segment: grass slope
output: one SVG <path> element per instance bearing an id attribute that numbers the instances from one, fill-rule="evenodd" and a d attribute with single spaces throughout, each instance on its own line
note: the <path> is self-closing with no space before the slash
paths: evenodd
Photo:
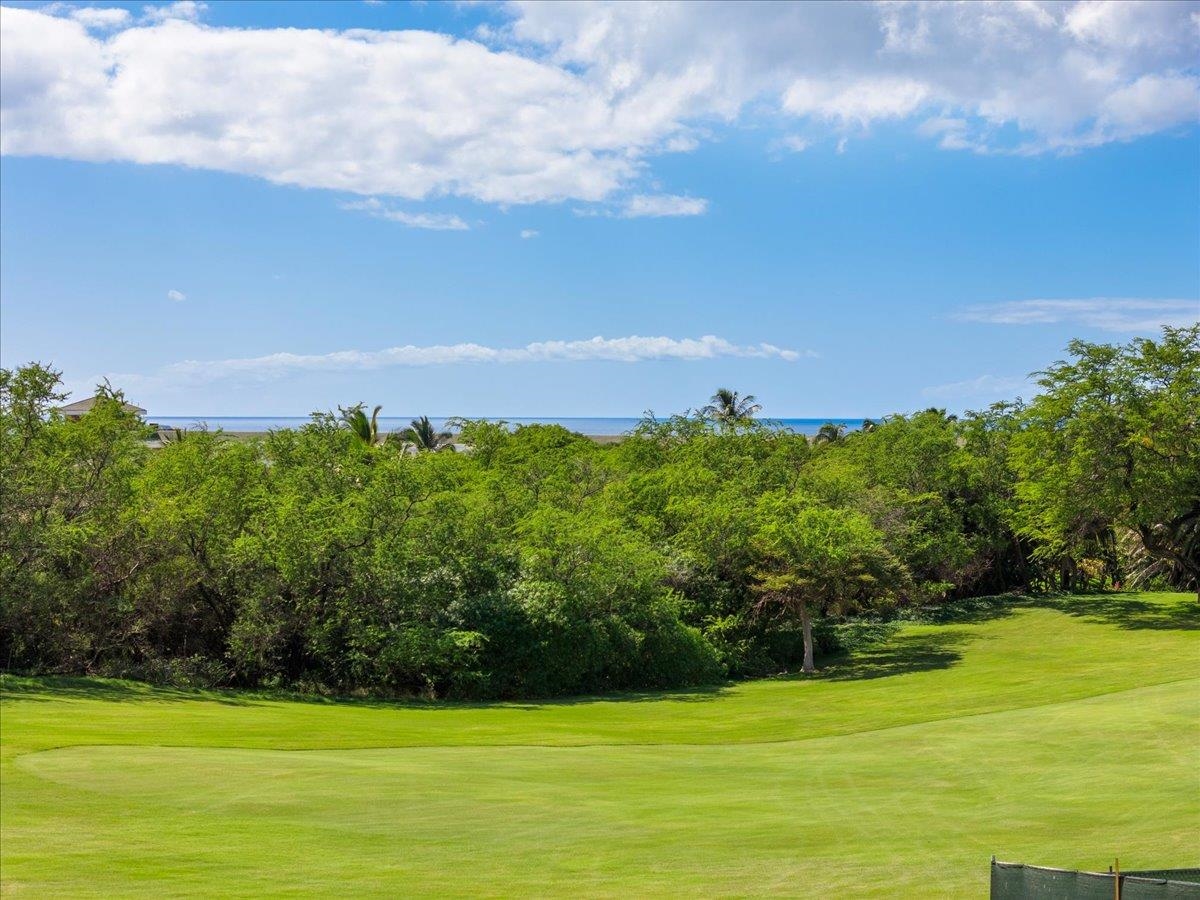
<path id="1" fill-rule="evenodd" d="M 4 679 L 0 719 L 0 881 L 5 895 L 268 894 L 767 894 L 961 896 L 985 894 L 989 856 L 1068 867 L 1100 868 L 1119 855 L 1125 868 L 1193 865 L 1200 822 L 1200 623 L 1194 594 L 1064 598 L 1010 609 L 986 608 L 968 621 L 904 627 L 887 644 L 831 666 L 818 679 L 761 681 L 706 691 L 527 704 L 440 705 L 294 701 L 235 694 L 170 691 L 101 680 Z"/>

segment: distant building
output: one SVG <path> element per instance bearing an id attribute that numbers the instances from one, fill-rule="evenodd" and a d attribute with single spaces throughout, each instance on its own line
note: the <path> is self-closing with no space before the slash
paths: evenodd
<path id="1" fill-rule="evenodd" d="M 67 420 L 77 420 L 86 413 L 91 410 L 98 400 L 97 395 L 56 408 Z M 133 404 L 123 403 L 124 412 L 132 413 L 140 417 L 146 415 L 146 410 Z"/>

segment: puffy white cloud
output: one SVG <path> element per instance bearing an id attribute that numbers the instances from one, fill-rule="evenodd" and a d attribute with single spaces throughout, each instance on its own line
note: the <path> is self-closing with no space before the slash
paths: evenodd
<path id="1" fill-rule="evenodd" d="M 423 31 L 220 28 L 201 24 L 202 2 L 146 6 L 138 22 L 111 10 L 5 8 L 0 23 L 0 148 L 4 153 L 182 165 L 257 176 L 277 183 L 415 200 L 450 194 L 489 203 L 604 202 L 640 192 L 651 156 L 690 151 L 749 109 L 787 130 L 800 119 L 810 141 L 824 129 L 840 140 L 881 120 L 910 120 L 944 148 L 1028 153 L 1070 151 L 1192 124 L 1200 117 L 1199 34 L 1197 2 L 760 3 L 510 3 L 506 25 L 481 30 L 479 42 Z"/>
<path id="2" fill-rule="evenodd" d="M 175 289 L 167 290 L 167 299 L 176 302 L 182 302 L 186 300 L 186 295 L 182 292 Z"/>
<path id="3" fill-rule="evenodd" d="M 1035 299 L 976 306 L 965 309 L 953 316 L 960 321 L 1012 325 L 1029 325 L 1067 323 L 1114 332 L 1156 332 L 1164 326 L 1185 326 L 1200 321 L 1200 299 L 1089 298 L 1085 299 Z"/>
<path id="4" fill-rule="evenodd" d="M 1063 24 L 1067 32 L 1085 44 L 1128 51 L 1145 49 L 1155 54 L 1158 48 L 1174 46 L 1186 52 L 1190 42 L 1187 21 L 1188 4 L 1170 0 L 1151 0 L 1147 2 L 1130 2 L 1126 0 L 1084 0 L 1069 7 L 1063 18 Z M 1192 32 L 1198 25 L 1193 17 Z M 1193 6 L 1191 13 L 1194 18 L 1196 14 Z"/>
<path id="5" fill-rule="evenodd" d="M 710 334 L 696 339 L 641 336 L 614 338 L 595 337 L 587 340 L 556 340 L 530 343 L 522 347 L 502 348 L 470 343 L 424 346 L 405 345 L 378 350 L 350 350 L 310 355 L 283 352 L 258 357 L 203 361 L 190 360 L 169 365 L 150 376 L 121 375 L 125 382 L 142 384 L 216 380 L 226 378 L 275 378 L 299 371 L 336 371 L 483 363 L 489 364 L 606 361 L 630 363 L 651 360 L 702 360 L 730 357 L 776 359 L 792 362 L 815 354 L 782 348 L 768 343 L 739 345 Z"/>
<path id="6" fill-rule="evenodd" d="M 5 8 L 0 33 L 0 127 L 3 153 L 184 165 L 259 176 L 278 183 L 415 199 L 443 193 L 490 202 L 519 203 L 564 199 L 601 200 L 637 173 L 637 148 L 662 136 L 661 122 L 616 128 L 605 100 L 573 74 L 534 60 L 435 33 L 212 28 L 178 19 L 128 29 L 103 39 L 89 34 L 79 22 L 24 9 Z"/>
<path id="7" fill-rule="evenodd" d="M 131 21 L 132 17 L 128 10 L 120 8 L 81 7 L 72 9 L 68 13 L 71 18 L 81 23 L 87 28 L 97 30 L 108 30 L 123 27 Z"/>
<path id="8" fill-rule="evenodd" d="M 373 217 L 395 222 L 411 227 L 430 230 L 450 230 L 457 231 L 468 230 L 470 226 L 459 216 L 451 214 L 429 213 L 414 213 L 388 206 L 377 198 L 372 197 L 361 201 L 342 202 L 341 209 L 365 212 Z"/>
<path id="9" fill-rule="evenodd" d="M 147 5 L 142 8 L 142 19 L 147 22 L 156 23 L 176 19 L 196 22 L 207 9 L 207 4 L 196 0 L 176 0 L 176 2 L 164 5 Z"/>
<path id="10" fill-rule="evenodd" d="M 749 99 L 776 97 L 783 113 L 832 123 L 835 128 L 864 127 L 874 121 L 927 114 L 959 125 L 952 136 L 938 136 L 947 149 L 1006 150 L 1025 153 L 1077 149 L 1195 122 L 1199 118 L 1197 64 L 1200 54 L 1200 6 L 1192 0 L 1033 2 L 928 3 L 903 0 L 874 3 L 545 3 L 517 0 L 509 33 L 514 41 L 527 41 L 548 48 L 553 60 L 581 67 L 621 105 L 648 104 L 645 94 L 673 104 L 678 121 L 701 115 L 735 118 Z M 1123 94 L 1148 76 L 1151 80 L 1131 98 Z M 999 137 L 1008 125 L 1016 128 L 1019 139 Z"/>
<path id="11" fill-rule="evenodd" d="M 782 104 L 785 111 L 797 115 L 816 115 L 821 117 L 864 126 L 877 119 L 907 117 L 929 97 L 930 89 L 920 82 L 907 78 L 857 78 L 841 84 L 825 79 L 799 79 L 793 82 L 783 94 Z"/>
<path id="12" fill-rule="evenodd" d="M 705 214 L 708 204 L 707 199 L 673 195 L 633 195 L 621 205 L 620 216 L 624 218 L 693 216 Z"/>

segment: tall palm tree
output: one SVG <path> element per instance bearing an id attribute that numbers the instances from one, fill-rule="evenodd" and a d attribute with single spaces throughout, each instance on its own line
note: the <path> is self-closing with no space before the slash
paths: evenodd
<path id="1" fill-rule="evenodd" d="M 710 399 L 710 403 L 701 410 L 702 415 L 709 417 L 723 424 L 731 424 L 745 421 L 751 418 L 763 408 L 756 402 L 756 398 L 752 395 L 741 396 L 738 392 L 719 387 Z"/>
<path id="2" fill-rule="evenodd" d="M 452 449 L 452 433 L 448 431 L 437 431 L 426 415 L 411 421 L 410 426 L 398 435 L 401 440 L 413 446 L 419 451 L 437 451 L 447 449 Z"/>
<path id="3" fill-rule="evenodd" d="M 378 430 L 378 415 L 382 408 L 381 404 L 377 405 L 368 419 L 362 404 L 358 404 L 348 409 L 338 407 L 343 421 L 349 429 L 360 441 L 368 446 L 373 446 L 381 443 Z"/>
<path id="4" fill-rule="evenodd" d="M 822 425 L 813 439 L 813 444 L 831 444 L 840 442 L 844 438 L 846 431 L 845 425 L 829 422 Z"/>

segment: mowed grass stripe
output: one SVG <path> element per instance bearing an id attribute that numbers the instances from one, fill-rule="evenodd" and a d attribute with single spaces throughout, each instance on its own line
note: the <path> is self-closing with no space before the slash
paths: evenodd
<path id="1" fill-rule="evenodd" d="M 4 714 L 13 737 L 4 741 L 4 754 L 71 743 L 132 743 L 289 748 L 518 743 L 555 744 L 764 741 L 837 734 L 1080 698 L 1194 676 L 1200 657 L 1200 623 L 1194 596 L 1165 594 L 1118 597 L 1139 615 L 1099 613 L 1115 604 L 1112 598 L 1079 598 L 1060 610 L 1033 606 L 972 624 L 908 626 L 884 646 L 829 669 L 820 679 L 759 681 L 695 692 L 518 704 L 398 704 L 295 702 L 234 694 L 157 690 L 127 683 L 66 681 L 51 683 L 6 678 Z"/>
<path id="2" fill-rule="evenodd" d="M 492 747 L 508 749 L 559 749 L 566 750 L 611 747 L 616 748 L 628 747 L 635 748 L 672 747 L 750 746 L 795 743 L 824 740 L 828 738 L 918 727 L 929 724 L 996 715 L 1004 712 L 1040 709 L 1058 705 L 1069 704 L 1121 694 L 1132 694 L 1152 688 L 1194 682 L 1200 689 L 1200 676 L 1154 683 L 1140 688 L 1124 688 L 1092 694 L 1075 700 L 1051 701 L 1023 706 L 1015 706 L 994 712 L 980 712 L 942 718 L 934 718 L 832 734 L 815 735 L 810 737 L 755 740 L 711 741 L 606 741 L 591 743 L 518 743 L 506 741 L 493 744 L 417 743 L 366 745 L 348 750 L 380 750 L 429 749 L 449 747 Z M 27 750 L 10 757 L 18 763 L 24 757 L 65 749 L 127 747 L 132 745 L 127 742 L 92 744 L 66 744 L 38 750 Z M 295 754 L 316 753 L 335 748 L 320 746 L 282 748 L 275 752 Z M 188 749 L 195 744 L 149 743 L 142 742 L 132 746 L 165 749 Z M 214 749 L 245 749 L 236 743 L 206 745 Z"/>
<path id="3" fill-rule="evenodd" d="M 674 895 L 977 896 L 985 893 L 990 854 L 1061 866 L 1101 867 L 1115 855 L 1131 866 L 1187 865 L 1200 834 L 1200 636 L 1189 619 L 1194 596 L 1127 596 L 1125 613 L 1115 616 L 1111 598 L 1081 599 L 1073 610 L 1034 607 L 972 623 L 906 627 L 889 645 L 845 663 L 818 680 L 761 682 L 671 698 L 439 707 L 291 702 L 221 694 L 181 694 L 119 683 L 7 681 L 2 723 L 0 846 L 4 894 L 37 896 L 404 894 L 413 895 Z"/>
<path id="4" fill-rule="evenodd" d="M 128 820 L 156 820 L 165 830 L 150 840 L 171 883 L 191 868 L 202 878 L 214 848 L 193 852 L 198 830 L 223 848 L 229 886 L 191 883 L 191 890 L 232 894 L 281 888 L 333 890 L 352 862 L 367 876 L 384 859 L 399 888 L 418 893 L 481 892 L 498 883 L 516 892 L 569 892 L 585 874 L 590 892 L 771 891 L 782 885 L 824 883 L 838 895 L 903 887 L 917 893 L 925 876 L 910 872 L 897 883 L 893 870 L 913 858 L 950 893 L 976 893 L 984 883 L 988 855 L 1069 857 L 1071 865 L 1099 866 L 1115 839 L 1124 858 L 1187 860 L 1199 824 L 1194 741 L 1176 727 L 1200 716 L 1200 694 L 1194 681 L 1029 710 L 776 746 L 570 748 L 462 747 L 293 752 L 197 748 L 66 748 L 24 757 L 19 766 L 66 789 L 115 800 L 128 816 L 92 822 L 90 837 L 106 850 L 79 855 L 74 865 L 95 867 L 96 885 L 111 884 L 111 846 L 144 847 L 127 861 L 131 878 L 146 862 L 148 836 Z M 69 860 L 76 852 L 55 833 L 41 833 L 36 841 Z M 1190 792 L 1159 777 L 1172 768 L 1191 773 Z M 254 842 L 253 865 L 247 865 L 246 841 Z M 1119 724 L 1120 741 L 1103 730 Z"/>

